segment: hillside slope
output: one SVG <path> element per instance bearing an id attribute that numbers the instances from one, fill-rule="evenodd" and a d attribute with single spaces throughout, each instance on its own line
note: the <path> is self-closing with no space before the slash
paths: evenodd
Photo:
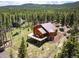
<path id="1" fill-rule="evenodd" d="M 56 5 L 52 4 L 54 5 L 50 4 L 29 4 L 17 5 L 13 5 L 12 7 L 12 5 L 0 7 L 3 8 L 18 8 L 22 9 L 25 8 L 23 9 L 30 8 L 72 8 L 79 7 L 79 0 L 78 2 L 68 3 L 63 4 L 59 5 L 54 4 Z"/>

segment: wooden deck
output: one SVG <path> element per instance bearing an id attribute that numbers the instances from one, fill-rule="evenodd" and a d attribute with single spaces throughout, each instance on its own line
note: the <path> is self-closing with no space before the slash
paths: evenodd
<path id="1" fill-rule="evenodd" d="M 39 41 L 42 41 L 46 39 L 48 37 L 40 38 L 35 37 L 33 33 L 31 33 L 27 36 L 29 37 Z"/>

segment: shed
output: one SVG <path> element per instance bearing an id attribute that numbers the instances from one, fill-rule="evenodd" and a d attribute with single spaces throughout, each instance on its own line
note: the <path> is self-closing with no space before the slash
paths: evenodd
<path id="1" fill-rule="evenodd" d="M 25 20 L 24 20 L 20 18 L 18 21 L 12 22 L 12 26 L 15 27 L 19 27 L 25 23 Z"/>

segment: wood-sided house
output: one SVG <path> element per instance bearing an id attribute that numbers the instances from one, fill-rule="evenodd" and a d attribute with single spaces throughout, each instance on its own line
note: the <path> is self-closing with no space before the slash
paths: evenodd
<path id="1" fill-rule="evenodd" d="M 55 25 L 53 25 L 53 24 L 49 22 L 49 23 L 40 24 L 35 26 L 33 30 L 34 35 L 39 38 L 42 38 L 46 36 L 55 36 L 57 31 Z"/>
<path id="2" fill-rule="evenodd" d="M 57 29 L 56 29 L 55 25 L 54 25 L 50 22 L 48 23 L 46 23 L 35 25 L 33 29 L 33 36 L 38 37 L 36 38 L 41 38 L 38 40 L 40 40 L 45 37 L 49 37 L 54 38 L 54 37 L 57 33 Z M 32 38 L 33 38 L 33 37 L 32 36 Z"/>

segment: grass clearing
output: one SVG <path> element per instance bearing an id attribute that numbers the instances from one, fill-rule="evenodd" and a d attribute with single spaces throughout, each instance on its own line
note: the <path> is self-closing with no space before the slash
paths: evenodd
<path id="1" fill-rule="evenodd" d="M 14 28 L 11 35 L 11 32 L 9 32 L 7 33 L 8 37 L 9 38 L 11 38 L 9 37 L 17 32 L 20 34 L 17 35 L 12 37 L 12 43 L 13 41 L 12 47 L 7 48 L 6 50 L 10 53 L 10 49 L 12 49 L 12 53 L 14 57 L 17 57 L 18 55 L 18 50 L 20 46 L 22 37 L 24 37 L 26 44 L 27 46 L 27 42 L 28 43 L 28 47 L 26 48 L 27 50 L 27 54 L 29 58 L 36 57 L 34 58 L 39 57 L 39 58 L 42 57 L 54 57 L 56 53 L 58 48 L 57 47 L 56 43 L 53 43 L 52 41 L 44 43 L 41 47 L 38 47 L 34 45 L 29 43 L 27 41 L 26 43 L 27 37 L 27 35 L 32 32 L 31 28 L 29 27 L 25 27 L 27 28 Z M 29 32 L 28 30 L 29 28 Z"/>

